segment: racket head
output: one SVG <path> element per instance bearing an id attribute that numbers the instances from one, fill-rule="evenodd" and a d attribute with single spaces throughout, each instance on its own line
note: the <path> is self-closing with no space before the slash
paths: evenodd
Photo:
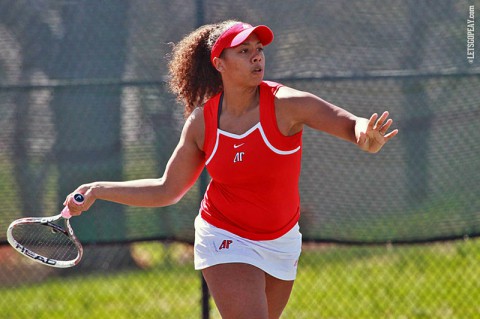
<path id="1" fill-rule="evenodd" d="M 41 264 L 53 267 L 62 268 L 72 267 L 79 263 L 83 255 L 83 248 L 75 235 L 68 219 L 63 218 L 61 214 L 50 217 L 31 217 L 18 219 L 10 224 L 7 230 L 7 239 L 10 245 L 23 255 Z"/>

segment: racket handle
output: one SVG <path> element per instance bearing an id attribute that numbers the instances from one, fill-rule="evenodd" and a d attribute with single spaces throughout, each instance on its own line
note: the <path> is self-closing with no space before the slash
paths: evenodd
<path id="1" fill-rule="evenodd" d="M 84 200 L 84 196 L 82 194 L 78 193 L 77 193 L 73 195 L 73 202 L 78 205 L 80 205 L 82 204 Z M 69 205 L 65 206 L 61 213 L 62 217 L 68 219 L 72 217 L 71 213 L 68 207 L 68 206 Z"/>

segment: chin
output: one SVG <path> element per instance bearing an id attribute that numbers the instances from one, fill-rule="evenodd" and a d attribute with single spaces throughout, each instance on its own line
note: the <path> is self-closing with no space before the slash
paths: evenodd
<path id="1" fill-rule="evenodd" d="M 256 85 L 260 85 L 263 80 L 264 80 L 264 77 L 262 73 L 261 75 L 255 76 L 252 80 L 255 84 Z"/>

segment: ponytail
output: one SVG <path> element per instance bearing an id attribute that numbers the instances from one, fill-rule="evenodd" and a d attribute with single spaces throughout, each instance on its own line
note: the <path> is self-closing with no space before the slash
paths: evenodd
<path id="1" fill-rule="evenodd" d="M 173 48 L 172 57 L 169 63 L 169 89 L 177 96 L 177 100 L 184 105 L 184 116 L 188 117 L 195 108 L 204 104 L 210 98 L 222 91 L 222 81 L 220 73 L 214 68 L 210 61 L 210 54 L 214 43 L 222 33 L 237 21 L 230 20 L 215 24 L 211 24 L 203 26 L 195 30 L 184 38 Z"/>

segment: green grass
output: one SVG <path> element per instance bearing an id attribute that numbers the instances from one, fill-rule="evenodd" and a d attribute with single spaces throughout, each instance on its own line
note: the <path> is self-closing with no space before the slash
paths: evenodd
<path id="1" fill-rule="evenodd" d="M 327 318 L 331 319 L 416 318 L 480 318 L 480 240 L 467 240 L 432 245 L 371 247 L 317 246 L 305 244 L 299 267 L 299 273 L 292 296 L 283 318 Z M 0 318 L 192 318 L 200 318 L 200 285 L 199 274 L 193 268 L 191 260 L 185 262 L 184 251 L 173 244 L 173 253 L 168 253 L 157 244 L 143 244 L 135 248 L 137 256 L 150 261 L 148 270 L 135 270 L 112 273 L 50 278 L 42 283 L 0 288 Z M 219 318 L 218 312 L 213 308 L 211 318 Z"/>
<path id="2" fill-rule="evenodd" d="M 336 247 L 326 248 L 319 252 L 305 252 L 301 260 L 301 266 L 295 287 L 294 296 L 289 305 L 286 318 L 399 318 L 480 318 L 480 289 L 480 241 L 472 240 L 442 244 L 395 247 Z"/>
<path id="3" fill-rule="evenodd" d="M 165 318 L 197 318 L 199 313 L 198 304 L 192 300 L 199 300 L 200 286 L 197 272 L 173 268 L 147 271 L 124 272 L 111 275 L 94 275 L 65 279 L 59 278 L 47 281 L 41 284 L 0 290 L 1 299 L 0 318 Z M 173 289 L 178 286 L 178 290 Z"/>

